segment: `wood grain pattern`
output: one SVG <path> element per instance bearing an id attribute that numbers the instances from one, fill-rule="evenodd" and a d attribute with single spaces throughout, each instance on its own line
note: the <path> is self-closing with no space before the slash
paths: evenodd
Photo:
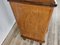
<path id="1" fill-rule="evenodd" d="M 15 15 L 16 21 L 18 25 L 18 26 L 21 30 L 20 29 L 21 35 L 22 35 L 26 37 L 31 38 L 35 40 L 37 40 L 42 43 L 45 41 L 45 36 L 48 30 L 48 26 L 51 15 L 52 15 L 53 7 L 50 7 L 46 6 L 48 7 L 44 6 L 38 6 L 25 4 L 18 3 L 12 2 L 10 2 L 12 9 Z"/>

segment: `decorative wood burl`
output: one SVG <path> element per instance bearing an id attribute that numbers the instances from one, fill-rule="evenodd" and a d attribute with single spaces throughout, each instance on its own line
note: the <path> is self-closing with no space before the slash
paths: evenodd
<path id="1" fill-rule="evenodd" d="M 13 11 L 17 24 L 20 30 L 21 36 L 25 38 L 26 38 L 37 41 L 41 43 L 45 42 L 45 36 L 48 30 L 49 21 L 52 15 L 53 9 L 53 8 L 57 6 L 54 1 L 55 0 L 7 0 L 9 1 Z"/>

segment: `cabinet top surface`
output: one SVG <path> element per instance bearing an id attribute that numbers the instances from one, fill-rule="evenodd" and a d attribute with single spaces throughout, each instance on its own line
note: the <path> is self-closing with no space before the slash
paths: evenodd
<path id="1" fill-rule="evenodd" d="M 9 2 L 13 2 L 24 3 L 32 4 L 39 5 L 51 6 L 56 6 L 56 5 L 54 0 L 8 0 Z"/>

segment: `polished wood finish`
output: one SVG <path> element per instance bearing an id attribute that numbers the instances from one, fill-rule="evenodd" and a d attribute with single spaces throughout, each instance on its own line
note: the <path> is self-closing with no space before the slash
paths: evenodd
<path id="1" fill-rule="evenodd" d="M 54 3 L 56 2 L 53 0 L 7 0 L 11 2 L 16 2 L 20 3 L 29 4 L 41 6 L 45 6 L 56 7 L 58 5 Z"/>
<path id="2" fill-rule="evenodd" d="M 45 6 L 39 6 L 26 4 L 18 3 L 14 2 L 10 2 L 12 9 L 14 13 L 15 19 L 16 17 L 16 21 L 18 25 L 18 26 L 20 29 L 21 35 L 25 37 L 30 39 L 35 40 L 41 43 L 45 42 L 45 36 L 48 30 L 48 27 L 49 21 L 51 17 L 53 11 L 53 7 Z"/>
<path id="3" fill-rule="evenodd" d="M 25 2 L 23 1 L 28 1 L 31 2 L 29 1 L 34 2 L 38 2 L 49 3 L 54 3 L 54 0 L 7 0 L 10 1 L 17 1 L 15 2 L 20 1 L 18 2 L 22 1 Z"/>

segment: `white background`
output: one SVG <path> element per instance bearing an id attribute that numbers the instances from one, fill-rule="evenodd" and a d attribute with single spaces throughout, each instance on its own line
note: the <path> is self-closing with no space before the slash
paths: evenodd
<path id="1" fill-rule="evenodd" d="M 8 34 L 12 27 L 15 22 L 15 20 L 13 14 L 11 10 L 11 8 L 8 2 L 6 1 L 8 0 L 0 0 L 0 45 L 1 45 L 1 44 L 4 40 Z"/>

